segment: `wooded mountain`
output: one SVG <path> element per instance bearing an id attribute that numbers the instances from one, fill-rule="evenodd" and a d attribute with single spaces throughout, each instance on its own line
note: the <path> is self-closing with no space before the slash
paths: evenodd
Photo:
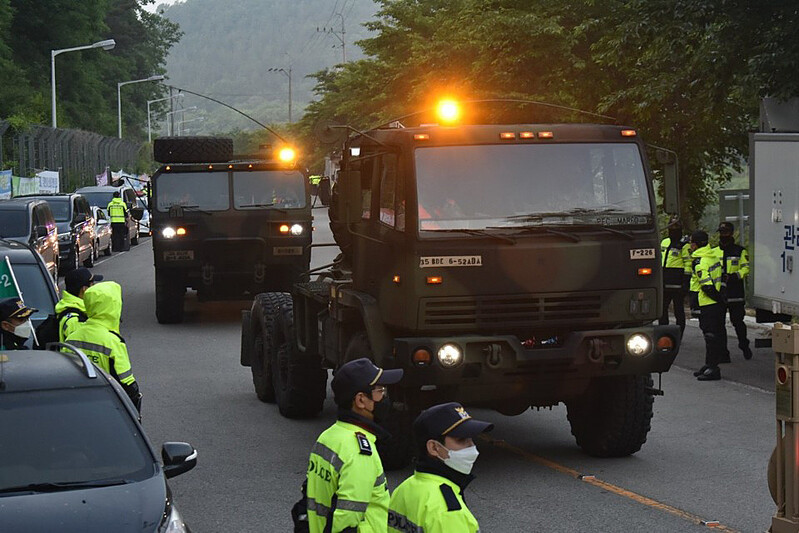
<path id="1" fill-rule="evenodd" d="M 370 0 L 187 0 L 159 9 L 165 17 L 179 24 L 184 34 L 179 42 L 171 49 L 167 62 L 168 83 L 216 98 L 238 108 L 264 123 L 277 123 L 288 121 L 288 77 L 280 72 L 268 72 L 269 68 L 292 68 L 292 120 L 298 121 L 317 81 L 306 76 L 342 62 L 341 41 L 334 35 L 324 32 L 325 27 L 341 33 L 343 16 L 347 61 L 360 59 L 364 56 L 354 42 L 369 36 L 362 24 L 373 16 L 378 7 Z M 186 95 L 182 100 L 182 106 L 199 108 L 185 113 L 185 121 L 205 115 L 205 122 L 186 123 L 191 132 L 223 132 L 235 129 L 258 129 L 255 123 L 219 105 L 197 97 Z"/>

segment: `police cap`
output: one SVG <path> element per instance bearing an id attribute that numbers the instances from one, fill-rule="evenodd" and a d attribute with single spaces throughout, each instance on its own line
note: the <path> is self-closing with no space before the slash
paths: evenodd
<path id="1" fill-rule="evenodd" d="M 416 419 L 414 423 L 414 431 L 418 440 L 424 441 L 449 436 L 460 438 L 473 438 L 484 432 L 491 431 L 495 425 L 491 423 L 473 419 L 461 404 L 453 402 L 433 406 L 423 411 Z"/>
<path id="2" fill-rule="evenodd" d="M 337 404 L 341 404 L 340 400 L 349 401 L 359 392 L 369 392 L 374 385 L 390 385 L 399 382 L 403 375 L 403 369 L 391 369 L 385 370 L 376 366 L 368 358 L 361 358 L 345 363 L 335 373 L 331 384 Z"/>
<path id="3" fill-rule="evenodd" d="M 92 283 L 101 281 L 105 278 L 101 275 L 95 275 L 87 268 L 82 267 L 71 270 L 64 276 L 65 288 L 71 295 L 78 295 L 82 287 L 89 287 Z"/>
<path id="4" fill-rule="evenodd" d="M 16 297 L 10 297 L 8 298 L 0 299 L 0 321 L 6 321 L 10 319 L 25 319 L 37 311 L 36 309 L 25 306 L 23 301 Z"/>
<path id="5" fill-rule="evenodd" d="M 708 235 L 705 231 L 701 230 L 697 230 L 692 233 L 691 238 L 691 242 L 703 246 L 707 244 L 709 239 Z"/>

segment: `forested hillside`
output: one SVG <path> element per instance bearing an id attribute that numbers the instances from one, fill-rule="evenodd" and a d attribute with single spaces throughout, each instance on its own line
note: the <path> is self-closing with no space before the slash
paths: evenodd
<path id="1" fill-rule="evenodd" d="M 288 118 L 288 77 L 281 72 L 268 72 L 269 68 L 292 68 L 293 94 L 293 120 L 297 122 L 310 98 L 315 81 L 306 76 L 342 62 L 341 42 L 336 36 L 322 31 L 326 28 L 341 32 L 343 16 L 347 61 L 360 59 L 364 56 L 354 42 L 369 35 L 363 25 L 378 10 L 372 0 L 188 0 L 162 9 L 164 16 L 179 24 L 184 34 L 180 42 L 169 52 L 167 68 L 170 83 L 216 98 L 243 110 L 264 123 L 286 122 Z M 216 104 L 191 96 L 185 96 L 182 106 L 199 108 L 185 114 L 186 121 L 205 115 L 205 121 L 185 124 L 193 131 L 222 132 L 238 128 L 249 129 L 258 128 L 254 123 Z"/>

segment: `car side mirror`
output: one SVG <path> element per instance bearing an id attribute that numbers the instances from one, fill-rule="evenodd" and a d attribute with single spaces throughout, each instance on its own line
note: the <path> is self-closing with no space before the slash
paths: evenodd
<path id="1" fill-rule="evenodd" d="M 34 238 L 38 239 L 39 238 L 46 237 L 48 233 L 46 226 L 41 225 L 34 227 Z"/>
<path id="2" fill-rule="evenodd" d="M 165 442 L 162 447 L 162 458 L 164 466 L 164 473 L 167 478 L 171 478 L 189 471 L 196 466 L 198 453 L 196 449 L 188 443 L 182 442 Z"/>
<path id="3" fill-rule="evenodd" d="M 130 209 L 131 216 L 136 220 L 139 221 L 143 218 L 144 209 L 141 207 L 134 207 Z"/>
<path id="4" fill-rule="evenodd" d="M 97 222 L 98 225 L 105 225 L 109 224 L 109 223 L 108 219 L 98 219 Z"/>

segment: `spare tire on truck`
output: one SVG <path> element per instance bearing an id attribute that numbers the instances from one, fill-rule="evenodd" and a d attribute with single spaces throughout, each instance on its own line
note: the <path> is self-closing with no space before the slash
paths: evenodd
<path id="1" fill-rule="evenodd" d="M 155 139 L 153 146 L 154 159 L 160 163 L 215 163 L 231 161 L 233 154 L 233 142 L 231 138 L 199 136 L 183 136 L 179 137 L 162 137 Z"/>

